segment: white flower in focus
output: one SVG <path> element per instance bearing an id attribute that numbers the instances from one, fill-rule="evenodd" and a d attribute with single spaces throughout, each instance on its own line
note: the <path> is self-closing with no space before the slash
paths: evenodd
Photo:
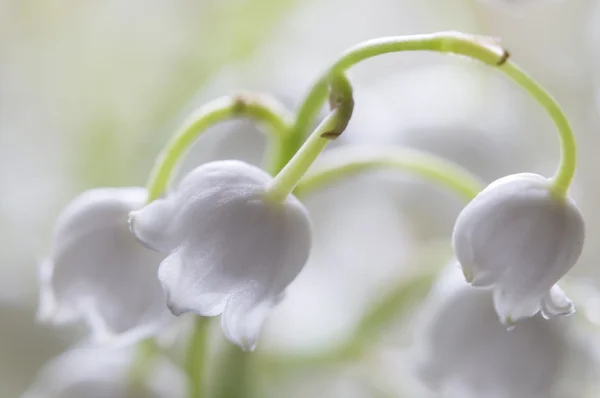
<path id="1" fill-rule="evenodd" d="M 311 229 L 309 217 L 303 205 L 291 195 L 282 203 L 273 202 L 265 196 L 265 189 L 272 178 L 260 169 L 239 161 L 219 161 L 201 165 L 183 178 L 176 191 L 131 214 L 130 223 L 132 231 L 147 247 L 169 254 L 159 267 L 159 278 L 167 295 L 168 306 L 175 315 L 192 311 L 202 316 L 222 315 L 222 329 L 228 339 L 245 349 L 253 350 L 264 320 L 272 308 L 282 299 L 285 288 L 291 283 L 302 269 L 309 255 L 311 243 Z"/>
<path id="2" fill-rule="evenodd" d="M 149 363 L 145 364 L 147 373 L 143 375 L 144 382 L 137 381 L 131 376 L 135 369 L 136 350 L 106 350 L 94 348 L 78 348 L 66 352 L 46 364 L 39 373 L 34 382 L 21 398 L 175 398 L 181 398 L 185 397 L 187 383 L 185 377 L 177 367 L 164 358 L 160 357 L 151 359 Z"/>
<path id="3" fill-rule="evenodd" d="M 104 342 L 117 339 L 121 342 L 140 339 L 156 331 L 171 315 L 164 303 L 164 295 L 157 277 L 157 269 L 164 256 L 146 248 L 137 241 L 128 229 L 128 215 L 130 211 L 142 207 L 146 199 L 146 190 L 142 188 L 105 188 L 88 191 L 71 201 L 59 217 L 55 228 L 50 258 L 43 265 L 41 271 L 41 300 L 39 314 L 40 319 L 58 324 L 84 318 L 89 324 L 96 339 Z"/>
<path id="4" fill-rule="evenodd" d="M 593 358 L 589 355 L 589 346 L 578 332 L 574 318 L 546 320 L 539 315 L 524 320 L 513 330 L 508 330 L 498 322 L 494 309 L 492 289 L 471 289 L 460 280 L 460 273 L 458 271 L 443 282 L 447 284 L 431 294 L 423 311 L 422 321 L 415 330 L 416 342 L 414 353 L 419 375 L 428 388 L 436 392 L 438 397 L 460 398 L 509 398 L 516 397 L 539 398 L 578 397 L 592 379 L 587 371 L 593 367 Z"/>
<path id="5" fill-rule="evenodd" d="M 571 302 L 556 284 L 575 263 L 581 254 L 584 238 L 584 220 L 572 199 L 555 197 L 550 190 L 551 181 L 538 175 L 525 173 L 504 177 L 492 183 L 480 193 L 464 208 L 457 218 L 452 236 L 454 251 L 468 282 L 477 287 L 494 286 L 494 305 L 501 322 L 509 325 L 523 318 L 532 316 L 540 311 L 544 317 L 571 314 L 574 310 Z"/>

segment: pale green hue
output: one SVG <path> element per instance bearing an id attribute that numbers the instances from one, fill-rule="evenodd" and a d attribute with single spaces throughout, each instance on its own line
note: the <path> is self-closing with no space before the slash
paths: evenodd
<path id="1" fill-rule="evenodd" d="M 172 61 L 173 69 L 169 72 L 160 73 L 164 81 L 156 86 L 157 90 L 138 104 L 145 111 L 133 112 L 136 116 L 131 120 L 114 113 L 113 97 L 104 95 L 94 95 L 94 103 L 98 103 L 97 111 L 75 124 L 75 128 L 67 128 L 69 141 L 73 143 L 72 155 L 75 166 L 71 168 L 75 181 L 75 191 L 88 189 L 93 186 L 127 186 L 144 177 L 149 159 L 148 150 L 160 148 L 156 136 L 149 138 L 147 132 L 157 132 L 157 126 L 165 126 L 216 75 L 223 70 L 223 66 L 234 67 L 250 60 L 265 42 L 269 41 L 282 20 L 302 3 L 297 0 L 252 0 L 254 1 L 172 2 L 173 10 L 183 7 L 188 11 L 182 14 L 181 37 Z M 129 49 L 118 44 L 97 48 L 97 43 L 90 54 L 100 55 L 100 60 L 121 59 L 121 51 L 127 51 L 136 66 L 147 62 L 148 55 L 157 56 L 156 52 L 145 49 Z M 83 1 L 63 12 L 50 14 L 60 19 L 42 28 L 51 35 L 66 28 L 71 30 L 80 18 L 73 17 L 81 14 L 80 6 L 90 8 Z M 108 68 L 102 64 L 90 74 L 99 86 L 107 82 L 112 86 L 122 77 L 114 72 L 119 70 L 119 62 L 108 62 Z M 128 44 L 135 36 L 144 43 L 149 39 L 144 35 L 139 37 L 137 23 L 142 23 L 141 32 L 153 19 L 153 12 L 148 12 L 149 19 L 143 16 L 130 30 L 132 34 L 124 39 Z M 36 13 L 18 13 L 19 18 L 25 18 L 16 27 L 26 24 L 40 32 L 40 19 Z M 87 51 L 75 58 L 89 61 Z M 75 39 L 75 51 L 80 44 L 80 40 Z M 80 90 L 76 90 L 76 97 L 80 97 Z M 140 150 L 140 142 L 147 150 Z M 161 23 L 155 29 L 164 29 Z M 104 5 L 91 5 L 105 9 Z M 152 10 L 153 5 L 147 5 L 148 10 Z M 71 105 L 65 109 L 70 113 Z M 72 93 L 65 98 L 73 98 Z"/>
<path id="2" fill-rule="evenodd" d="M 346 344 L 346 349 L 353 357 L 358 358 L 367 350 L 371 343 L 380 338 L 382 333 L 390 328 L 394 322 L 404 319 L 416 306 L 420 304 L 430 291 L 438 275 L 439 267 L 433 267 L 429 264 L 423 264 L 423 269 L 413 275 L 404 276 L 394 287 L 377 301 L 363 315 Z"/>
<path id="3" fill-rule="evenodd" d="M 294 156 L 284 167 L 281 171 L 271 182 L 267 188 L 267 196 L 274 201 L 279 202 L 284 201 L 310 166 L 329 142 L 330 140 L 321 136 L 330 130 L 337 122 L 340 112 L 335 110 L 325 118 Z"/>
<path id="4" fill-rule="evenodd" d="M 505 61 L 507 54 L 498 43 L 491 38 L 455 32 L 442 32 L 432 34 L 388 37 L 365 41 L 350 49 L 337 61 L 330 67 L 311 89 L 300 106 L 290 140 L 289 150 L 293 152 L 301 146 L 307 132 L 312 124 L 327 96 L 327 85 L 332 76 L 344 72 L 361 61 L 383 54 L 407 51 L 429 51 L 462 55 L 469 57 L 494 66 Z"/>
<path id="5" fill-rule="evenodd" d="M 274 178 L 267 188 L 266 194 L 271 199 L 277 202 L 283 202 L 294 189 L 302 177 L 330 141 L 343 133 L 352 115 L 354 104 L 350 82 L 342 73 L 330 77 L 330 96 L 329 100 L 332 111 L 318 126 L 292 158 Z M 289 141 L 285 141 L 288 146 Z M 288 148 L 282 146 L 282 149 Z"/>
<path id="6" fill-rule="evenodd" d="M 567 193 L 574 176 L 577 160 L 576 141 L 568 120 L 563 112 L 561 108 L 551 95 L 539 84 L 513 63 L 508 62 L 501 66 L 501 70 L 529 93 L 547 112 L 556 126 L 560 137 L 561 149 L 561 159 L 559 165 L 555 174 L 552 178 L 552 190 L 558 197 L 564 197 Z"/>
<path id="7" fill-rule="evenodd" d="M 381 297 L 361 318 L 347 338 L 341 341 L 336 345 L 322 352 L 308 354 L 304 355 L 282 356 L 275 354 L 265 354 L 258 358 L 260 366 L 266 367 L 268 372 L 275 372 L 282 369 L 289 371 L 300 371 L 312 368 L 350 362 L 360 360 L 374 341 L 381 337 L 382 333 L 393 323 L 405 319 L 411 312 L 428 294 L 436 279 L 439 267 L 425 262 L 422 266 L 414 267 L 420 271 L 404 277 L 388 292 Z"/>
<path id="8" fill-rule="evenodd" d="M 253 382 L 255 378 L 253 356 L 251 352 L 246 352 L 242 350 L 234 344 L 226 343 L 221 353 L 212 364 L 215 369 L 216 377 L 217 382 L 213 384 L 211 391 L 207 396 L 213 398 L 252 398 L 254 394 Z"/>
<path id="9" fill-rule="evenodd" d="M 148 375 L 153 359 L 159 354 L 159 350 L 152 338 L 148 338 L 139 342 L 136 346 L 136 353 L 129 375 L 131 384 L 136 387 L 144 386 L 146 384 Z"/>
<path id="10" fill-rule="evenodd" d="M 499 69 L 529 93 L 548 113 L 557 127 L 561 142 L 561 161 L 553 180 L 553 192 L 559 196 L 564 196 L 568 190 L 576 168 L 576 144 L 570 125 L 559 105 L 539 84 L 508 59 L 509 55 L 493 38 L 465 34 L 457 32 L 442 32 L 431 34 L 382 38 L 363 42 L 347 51 L 338 61 L 333 64 L 311 89 L 302 103 L 290 135 L 286 138 L 289 142 L 287 150 L 294 151 L 301 145 L 308 130 L 327 97 L 327 84 L 331 76 L 345 71 L 359 62 L 382 54 L 405 51 L 430 51 L 463 55 L 482 62 Z"/>
<path id="11" fill-rule="evenodd" d="M 210 320 L 209 318 L 196 316 L 193 330 L 189 340 L 189 344 L 187 349 L 185 361 L 185 368 L 188 379 L 188 398 L 199 398 L 204 396 L 205 389 L 204 384 L 206 369 L 208 335 Z"/>
<path id="12" fill-rule="evenodd" d="M 218 122 L 238 116 L 245 116 L 267 123 L 277 135 L 277 148 L 273 153 L 272 171 L 280 171 L 269 186 L 267 193 L 274 200 L 283 201 L 294 188 L 303 194 L 340 177 L 374 168 L 385 167 L 400 168 L 446 186 L 470 201 L 481 189 L 479 182 L 463 170 L 434 156 L 411 150 L 400 149 L 369 153 L 350 148 L 344 148 L 333 153 L 339 159 L 313 171 L 300 181 L 309 168 L 329 142 L 329 138 L 339 135 L 345 128 L 351 116 L 352 108 L 336 102 L 336 88 L 332 87 L 330 100 L 332 111 L 306 140 L 303 145 L 306 134 L 327 97 L 328 87 L 340 80 L 345 82 L 351 99 L 351 88 L 342 73 L 359 62 L 381 54 L 404 51 L 431 51 L 464 55 L 499 68 L 526 90 L 547 110 L 559 131 L 562 149 L 561 163 L 553 181 L 554 193 L 565 196 L 572 179 L 576 161 L 575 141 L 567 120 L 558 105 L 546 91 L 516 66 L 507 61 L 508 53 L 494 41 L 489 38 L 453 32 L 443 32 L 435 34 L 385 38 L 364 42 L 346 52 L 312 88 L 302 104 L 293 125 L 288 123 L 288 116 L 260 104 L 231 97 L 218 100 L 200 109 L 186 121 L 161 155 L 148 184 L 150 202 L 163 193 L 180 158 L 206 128 Z M 374 331 L 371 324 L 385 324 L 396 311 L 398 302 L 402 307 L 407 295 L 418 295 L 427 290 L 432 278 L 424 275 L 423 286 L 417 283 L 415 293 L 409 293 L 404 285 L 386 301 L 382 302 L 382 310 L 374 310 L 365 316 L 365 321 L 358 325 L 355 338 L 341 349 L 345 357 L 357 351 L 354 342 L 366 340 Z M 202 328 L 196 326 L 186 366 L 192 385 L 189 397 L 198 397 L 201 393 L 202 379 L 198 376 L 202 371 L 203 350 L 194 347 L 204 347 L 206 338 Z M 232 358 L 225 361 L 229 364 L 243 363 L 236 351 L 232 351 Z"/>
<path id="13" fill-rule="evenodd" d="M 380 147 L 346 146 L 325 152 L 314 166 L 299 183 L 296 188 L 295 194 L 304 196 L 319 188 L 336 180 L 355 174 L 381 168 L 396 169 L 419 176 L 450 189 L 468 201 L 472 199 L 483 189 L 483 185 L 479 180 L 466 170 L 451 162 L 433 154 L 406 147 Z"/>
<path id="14" fill-rule="evenodd" d="M 186 119 L 159 156 L 147 184 L 148 194 L 148 203 L 160 197 L 166 189 L 177 165 L 185 153 L 206 129 L 217 123 L 236 117 L 246 117 L 267 124 L 274 140 L 279 145 L 283 144 L 282 136 L 288 132 L 290 117 L 283 107 L 270 98 L 247 94 L 242 94 L 219 98 L 197 109 L 191 116 Z"/>

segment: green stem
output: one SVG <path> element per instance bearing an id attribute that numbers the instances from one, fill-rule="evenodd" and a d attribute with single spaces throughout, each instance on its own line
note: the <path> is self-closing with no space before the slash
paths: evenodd
<path id="1" fill-rule="evenodd" d="M 197 316 L 195 320 L 194 328 L 190 337 L 188 348 L 186 353 L 185 366 L 189 384 L 188 393 L 188 398 L 200 398 L 204 396 L 204 381 L 207 352 L 207 348 L 208 331 L 211 319 Z"/>
<path id="2" fill-rule="evenodd" d="M 321 123 L 297 152 L 293 157 L 275 177 L 270 183 L 267 189 L 267 196 L 276 202 L 282 202 L 293 190 L 298 182 L 321 152 L 327 145 L 330 140 L 321 136 L 331 130 L 336 123 L 339 117 L 339 110 L 333 110 Z"/>
<path id="3" fill-rule="evenodd" d="M 354 104 L 351 85 L 343 73 L 331 77 L 330 82 L 331 86 L 330 103 L 333 110 L 319 125 L 290 160 L 272 180 L 266 190 L 267 196 L 277 202 L 283 201 L 294 189 L 300 180 L 331 139 L 337 138 L 345 129 L 352 115 Z"/>
<path id="4" fill-rule="evenodd" d="M 216 378 L 210 397 L 215 398 L 251 398 L 254 394 L 251 383 L 253 366 L 252 358 L 253 353 L 241 350 L 238 346 L 231 344 L 227 344 L 222 353 L 217 364 Z"/>
<path id="5" fill-rule="evenodd" d="M 498 68 L 528 92 L 548 113 L 557 127 L 561 142 L 561 160 L 553 180 L 552 190 L 559 196 L 565 195 L 573 178 L 576 166 L 576 148 L 574 136 L 567 120 L 559 105 L 537 82 L 508 60 L 509 53 L 491 38 L 454 32 L 442 32 L 433 34 L 380 38 L 364 42 L 350 49 L 326 71 L 311 89 L 300 106 L 294 125 L 288 138 L 289 144 L 284 148 L 292 153 L 301 146 L 309 129 L 326 99 L 327 93 L 327 84 L 332 75 L 343 72 L 362 61 L 382 54 L 406 51 L 430 51 L 456 54 L 466 56 Z"/>
<path id="6" fill-rule="evenodd" d="M 284 146 L 288 142 L 282 137 L 289 131 L 291 118 L 285 109 L 273 100 L 266 96 L 246 94 L 241 94 L 219 98 L 201 107 L 186 119 L 159 156 L 147 182 L 148 196 L 147 202 L 150 202 L 160 197 L 166 189 L 177 165 L 184 154 L 206 129 L 217 123 L 237 117 L 247 117 L 266 124 L 270 127 L 269 131 L 273 134 L 274 142 L 279 146 Z"/>
<path id="7" fill-rule="evenodd" d="M 365 41 L 346 51 L 323 75 L 311 89 L 300 106 L 290 138 L 290 144 L 286 149 L 295 152 L 301 145 L 309 129 L 326 99 L 328 81 L 332 75 L 344 72 L 361 61 L 384 54 L 389 53 L 408 51 L 429 51 L 462 55 L 469 57 L 494 66 L 506 61 L 507 54 L 501 46 L 492 39 L 487 37 L 465 34 L 458 32 L 442 32 L 432 34 L 388 37 Z"/>
<path id="8" fill-rule="evenodd" d="M 136 353 L 133 364 L 130 370 L 130 379 L 133 386 L 138 387 L 145 385 L 148 374 L 154 358 L 159 354 L 159 350 L 152 338 L 148 338 L 139 342 L 136 347 Z"/>
<path id="9" fill-rule="evenodd" d="M 469 202 L 482 190 L 483 185 L 479 180 L 466 170 L 451 162 L 432 154 L 414 149 L 398 147 L 380 147 L 346 146 L 325 152 L 311 170 L 298 184 L 294 192 L 295 194 L 304 196 L 315 190 L 337 179 L 374 169 L 387 168 L 399 169 L 416 175 L 440 184 L 454 191 Z"/>
<path id="10" fill-rule="evenodd" d="M 567 193 L 574 176 L 577 160 L 576 141 L 568 120 L 563 112 L 561 108 L 551 95 L 538 83 L 512 62 L 508 62 L 501 66 L 501 70 L 508 76 L 528 92 L 547 112 L 556 126 L 559 134 L 561 147 L 561 157 L 559 165 L 555 174 L 552 178 L 553 183 L 552 186 L 553 192 L 560 197 L 564 197 Z"/>

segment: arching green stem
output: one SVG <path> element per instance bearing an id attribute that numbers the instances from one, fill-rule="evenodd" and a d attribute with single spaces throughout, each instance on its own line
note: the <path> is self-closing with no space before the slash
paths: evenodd
<path id="1" fill-rule="evenodd" d="M 300 147 L 324 102 L 327 96 L 327 84 L 332 75 L 342 73 L 363 60 L 387 53 L 410 51 L 429 51 L 462 55 L 482 62 L 499 69 L 523 88 L 546 110 L 557 127 L 561 142 L 561 161 L 553 180 L 553 188 L 556 195 L 565 196 L 573 177 L 576 166 L 576 148 L 574 136 L 567 119 L 556 101 L 533 79 L 508 60 L 510 54 L 501 47 L 497 41 L 492 38 L 453 32 L 441 32 L 432 34 L 381 38 L 364 42 L 350 49 L 324 73 L 311 89 L 301 104 L 291 134 L 286 138 L 289 142 L 285 149 L 294 152 Z"/>
<path id="2" fill-rule="evenodd" d="M 547 112 L 556 126 L 559 134 L 561 149 L 561 157 L 559 165 L 555 174 L 552 178 L 553 182 L 552 186 L 554 194 L 560 197 L 564 197 L 567 193 L 574 176 L 577 160 L 576 141 L 568 120 L 560 107 L 553 97 L 532 78 L 513 63 L 508 62 L 501 66 L 501 70 L 508 76 L 528 92 Z"/>
<path id="3" fill-rule="evenodd" d="M 300 106 L 292 132 L 288 139 L 291 143 L 285 148 L 293 153 L 300 147 L 324 102 L 327 96 L 327 86 L 331 76 L 344 72 L 361 61 L 384 54 L 407 51 L 429 51 L 462 55 L 472 58 L 491 65 L 498 65 L 506 61 L 508 54 L 494 39 L 488 37 L 472 35 L 456 32 L 441 32 L 432 34 L 388 37 L 365 41 L 353 47 L 344 53 L 322 76 L 312 87 Z"/>
<path id="4" fill-rule="evenodd" d="M 472 200 L 485 186 L 468 171 L 449 161 L 430 153 L 409 148 L 397 147 L 380 147 L 346 146 L 339 148 L 333 149 L 323 154 L 308 173 L 301 179 L 294 192 L 296 195 L 305 196 L 315 190 L 338 179 L 375 169 L 393 169 L 415 175 L 439 184 L 455 192 L 460 196 L 468 201 Z"/>
<path id="5" fill-rule="evenodd" d="M 167 187 L 174 171 L 180 160 L 186 152 L 206 129 L 220 122 L 238 117 L 246 117 L 267 125 L 276 145 L 281 146 L 287 144 L 283 137 L 289 131 L 291 118 L 288 112 L 271 98 L 263 95 L 244 94 L 235 95 L 219 98 L 201 107 L 186 119 L 159 156 L 147 182 L 148 196 L 147 202 L 150 202 L 160 197 Z"/>

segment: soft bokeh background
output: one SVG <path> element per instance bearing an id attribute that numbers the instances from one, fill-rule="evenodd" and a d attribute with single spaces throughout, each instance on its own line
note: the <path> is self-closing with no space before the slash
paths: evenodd
<path id="1" fill-rule="evenodd" d="M 34 322 L 38 294 L 37 267 L 49 247 L 52 225 L 61 208 L 78 192 L 93 187 L 143 185 L 154 159 L 181 118 L 197 104 L 240 88 L 269 91 L 294 108 L 317 76 L 341 51 L 361 40 L 381 36 L 455 30 L 498 36 L 512 53 L 512 59 L 548 88 L 563 106 L 574 127 L 580 147 L 580 164 L 573 192 L 586 219 L 588 236 L 583 256 L 573 273 L 599 280 L 600 228 L 598 160 L 600 95 L 600 2 L 596 0 L 471 1 L 467 0 L 165 0 L 95 1 L 0 0 L 0 239 L 0 396 L 19 397 L 46 361 L 77 341 L 78 330 L 51 330 Z M 379 173 L 352 179 L 305 200 L 315 220 L 316 245 L 310 262 L 268 324 L 260 347 L 267 352 L 302 354 L 320 352 L 346 338 L 363 313 L 405 275 L 405 269 L 423 264 L 441 266 L 447 258 L 452 223 L 462 203 L 453 196 L 397 173 Z M 550 120 L 531 99 L 495 71 L 462 59 L 431 54 L 389 55 L 357 67 L 350 73 L 356 96 L 356 115 L 338 144 L 377 143 L 412 146 L 437 152 L 465 166 L 487 181 L 518 170 L 552 174 L 558 158 L 558 141 Z M 359 366 L 305 370 L 280 378 L 265 376 L 271 396 L 318 396 L 347 397 L 389 396 L 391 379 L 382 377 L 385 360 L 370 358 Z M 230 122 L 204 136 L 185 162 L 186 169 L 210 159 L 233 157 L 259 163 L 265 139 L 248 123 Z M 397 333 L 397 344 L 402 344 L 402 333 Z"/>

